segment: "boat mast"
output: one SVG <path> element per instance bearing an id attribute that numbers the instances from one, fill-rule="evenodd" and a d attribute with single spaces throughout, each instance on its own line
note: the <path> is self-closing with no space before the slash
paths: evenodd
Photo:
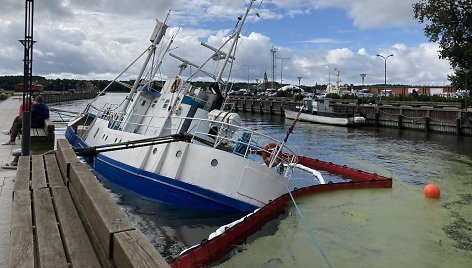
<path id="1" fill-rule="evenodd" d="M 233 56 L 233 52 L 240 36 L 240 33 L 244 24 L 248 14 L 255 0 L 251 0 L 249 3 L 245 13 L 238 23 L 237 29 L 231 38 L 234 39 L 229 51 L 227 52 L 224 63 L 217 76 L 216 81 L 217 82 L 221 84 L 222 84 L 222 82 L 221 78 L 228 62 L 231 58 Z"/>
<path id="2" fill-rule="evenodd" d="M 169 16 L 169 12 L 164 22 L 157 20 L 155 28 L 151 37 L 152 44 L 148 49 L 148 54 L 142 67 L 133 85 L 129 94 L 126 98 L 123 105 L 122 112 L 126 112 L 126 110 L 133 96 L 137 90 L 138 86 L 150 60 L 155 51 L 157 46 L 160 42 L 165 34 L 167 27 L 166 23 Z"/>

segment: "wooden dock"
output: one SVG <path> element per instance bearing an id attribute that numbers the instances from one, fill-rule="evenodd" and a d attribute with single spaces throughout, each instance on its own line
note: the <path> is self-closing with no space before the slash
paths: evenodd
<path id="1" fill-rule="evenodd" d="M 170 267 L 167 263 L 152 245 L 142 232 L 135 227 L 113 201 L 107 192 L 86 165 L 81 163 L 66 140 L 62 139 L 57 141 L 57 151 L 51 154 L 26 156 L 20 158 L 13 191 L 13 198 L 9 261 L 9 267 L 146 267 Z"/>

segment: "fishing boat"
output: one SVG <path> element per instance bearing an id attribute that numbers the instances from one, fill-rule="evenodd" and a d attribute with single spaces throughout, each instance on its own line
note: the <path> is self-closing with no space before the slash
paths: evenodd
<path id="1" fill-rule="evenodd" d="M 239 17 L 234 31 L 219 48 L 203 43 L 210 51 L 208 59 L 202 64 L 195 64 L 169 52 L 172 42 L 172 37 L 167 45 L 161 44 L 167 28 L 166 22 L 158 22 L 153 32 L 147 56 L 139 75 L 121 105 L 106 105 L 98 109 L 91 104 L 76 118 L 69 123 L 66 132 L 66 137 L 78 154 L 83 156 L 97 172 L 110 181 L 150 199 L 176 206 L 216 211 L 236 211 L 251 212 L 267 204 L 289 191 L 290 187 L 290 178 L 297 163 L 296 154 L 285 145 L 288 135 L 281 141 L 242 126 L 240 116 L 230 111 L 224 111 L 226 93 L 229 89 L 228 82 L 221 78 L 230 74 L 231 66 L 235 60 L 235 54 L 242 27 L 255 1 L 249 1 L 243 15 Z M 164 53 L 181 61 L 175 76 L 168 78 L 160 89 L 154 89 L 153 78 L 162 59 L 149 63 L 155 58 L 157 46 L 163 47 Z M 196 87 L 190 83 L 190 78 L 197 73 L 207 74 L 214 82 L 208 87 Z M 206 64 L 211 61 L 219 61 L 218 68 L 214 73 L 207 71 Z M 195 67 L 194 72 L 187 78 L 182 75 L 187 66 Z"/>
<path id="2" fill-rule="evenodd" d="M 297 118 L 301 121 L 305 121 L 314 123 L 343 126 L 356 126 L 365 124 L 365 118 L 357 115 L 352 112 L 348 112 L 344 107 L 337 107 L 330 104 L 330 98 L 314 99 L 310 98 L 303 100 L 302 104 L 284 106 L 284 113 L 286 118 L 291 119 L 295 119 Z"/>

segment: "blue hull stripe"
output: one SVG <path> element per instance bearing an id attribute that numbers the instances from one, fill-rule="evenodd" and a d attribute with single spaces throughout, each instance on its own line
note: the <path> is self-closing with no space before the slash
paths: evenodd
<path id="1" fill-rule="evenodd" d="M 136 168 L 122 163 L 100 154 L 95 158 L 94 169 L 108 180 L 122 187 L 135 192 L 147 198 L 155 200 L 164 203 L 182 207 L 187 207 L 214 211 L 245 212 L 253 212 L 257 207 L 203 188 L 163 176 Z M 74 133 L 74 132 L 69 126 L 66 131 L 66 137 L 73 147 L 87 147 L 84 141 Z"/>

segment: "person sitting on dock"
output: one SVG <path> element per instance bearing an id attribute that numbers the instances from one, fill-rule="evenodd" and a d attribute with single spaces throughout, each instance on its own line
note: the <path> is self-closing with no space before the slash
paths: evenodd
<path id="1" fill-rule="evenodd" d="M 14 145 L 15 143 L 16 136 L 17 136 L 20 131 L 21 133 L 23 117 L 24 109 L 24 102 L 21 102 L 18 115 L 15 117 L 11 127 L 9 130 L 2 130 L 1 132 L 6 135 L 13 137 L 8 141 L 1 144 L 5 145 Z M 31 102 L 30 98 L 25 101 L 27 102 Z"/>
<path id="2" fill-rule="evenodd" d="M 31 128 L 40 128 L 44 126 L 44 120 L 49 118 L 49 107 L 45 104 L 43 99 L 41 95 L 38 95 L 33 103 L 31 110 Z M 15 117 L 14 121 L 10 130 L 3 130 L 2 133 L 10 136 L 10 140 L 6 142 L 2 143 L 2 145 L 14 145 L 17 143 L 15 142 L 17 135 L 22 131 L 22 125 L 24 108 L 23 103 L 20 105 L 20 109 L 19 116 Z"/>
<path id="3" fill-rule="evenodd" d="M 31 128 L 40 128 L 44 127 L 44 121 L 45 119 L 49 119 L 49 110 L 48 106 L 44 103 L 43 96 L 39 95 L 35 98 L 35 102 L 33 105 L 31 109 Z"/>

